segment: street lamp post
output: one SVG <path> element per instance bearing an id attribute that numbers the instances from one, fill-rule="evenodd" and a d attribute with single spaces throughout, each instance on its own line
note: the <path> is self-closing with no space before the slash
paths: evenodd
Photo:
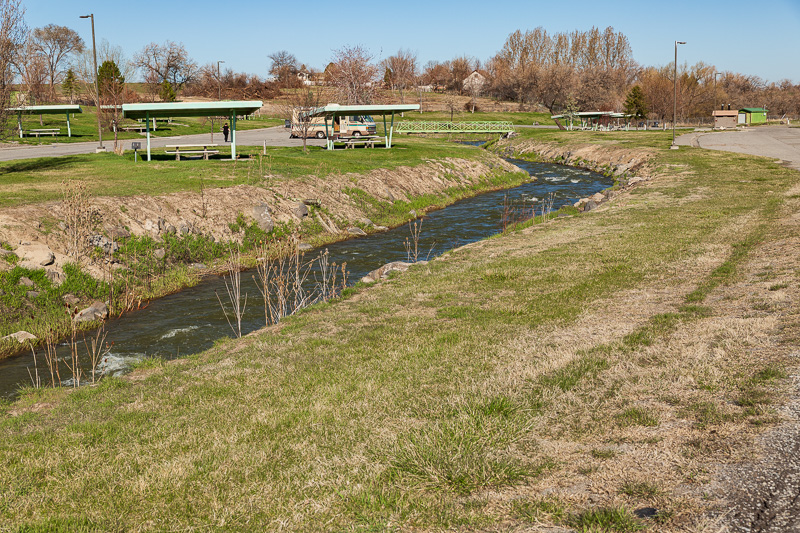
<path id="1" fill-rule="evenodd" d="M 100 117 L 100 99 L 97 62 L 95 37 L 94 20 L 93 14 L 79 17 L 82 19 L 90 18 L 92 27 L 93 54 L 95 79 L 96 99 L 97 109 L 96 109 L 98 129 L 99 145 L 98 151 L 105 151 L 102 139 L 102 131 Z"/>
<path id="2" fill-rule="evenodd" d="M 677 116 L 677 48 L 679 44 L 683 45 L 687 43 L 680 41 L 675 41 L 674 69 L 673 82 L 674 80 L 674 102 L 672 132 L 672 142 L 671 149 L 678 149 L 678 147 L 675 143 L 675 127 Z"/>
<path id="3" fill-rule="evenodd" d="M 715 112 L 716 111 L 717 103 L 717 77 L 722 73 L 716 72 L 715 71 L 714 78 L 714 106 L 713 111 Z M 713 130 L 715 126 L 714 119 L 714 115 L 712 111 L 712 128 Z"/>
<path id="4" fill-rule="evenodd" d="M 223 60 L 219 60 L 221 61 L 217 61 L 218 73 L 218 100 L 221 100 L 221 80 L 220 63 L 224 63 L 225 61 Z"/>

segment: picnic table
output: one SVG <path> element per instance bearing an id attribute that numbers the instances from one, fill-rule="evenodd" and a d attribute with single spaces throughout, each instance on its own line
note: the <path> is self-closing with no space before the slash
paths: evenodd
<path id="1" fill-rule="evenodd" d="M 334 143 L 343 143 L 345 149 L 354 149 L 358 145 L 362 145 L 366 148 L 374 148 L 376 142 L 382 138 L 376 135 L 374 136 L 357 136 L 339 137 L 333 140 Z"/>
<path id="2" fill-rule="evenodd" d="M 167 149 L 174 148 L 173 152 L 169 150 L 164 151 L 168 154 L 175 154 L 176 158 L 176 161 L 180 161 L 181 155 L 194 154 L 202 154 L 204 160 L 208 160 L 209 154 L 218 154 L 220 150 L 214 149 L 208 149 L 218 146 L 218 144 L 211 144 L 207 143 L 205 144 L 191 144 L 169 145 L 166 146 Z"/>
<path id="3" fill-rule="evenodd" d="M 55 136 L 60 134 L 60 128 L 54 128 L 52 129 L 32 129 L 22 132 L 32 136 L 36 136 L 38 139 L 42 135 L 48 135 Z"/>

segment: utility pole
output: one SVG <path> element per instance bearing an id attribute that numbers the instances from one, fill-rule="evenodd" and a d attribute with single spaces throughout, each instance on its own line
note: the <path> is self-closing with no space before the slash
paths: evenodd
<path id="1" fill-rule="evenodd" d="M 674 80 L 674 108 L 672 130 L 672 142 L 671 149 L 678 149 L 678 147 L 675 143 L 675 127 L 677 116 L 677 48 L 679 44 L 683 45 L 687 43 L 680 41 L 675 41 L 674 71 L 673 82 Z"/>
<path id="2" fill-rule="evenodd" d="M 94 18 L 93 14 L 79 17 L 82 19 L 90 18 L 91 20 L 92 31 L 93 51 L 95 81 L 96 97 L 96 103 L 97 107 L 96 109 L 98 129 L 99 145 L 98 151 L 105 151 L 102 139 L 102 130 L 100 118 L 100 98 L 99 87 L 98 72 L 96 52 Z"/>
<path id="3" fill-rule="evenodd" d="M 221 61 L 217 61 L 218 73 L 218 100 L 221 100 L 221 80 L 220 63 L 224 63 L 225 61 L 223 60 L 219 60 Z"/>

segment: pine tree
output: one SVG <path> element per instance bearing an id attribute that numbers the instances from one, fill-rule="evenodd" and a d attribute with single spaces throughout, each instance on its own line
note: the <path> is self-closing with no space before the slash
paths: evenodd
<path id="1" fill-rule="evenodd" d="M 646 118 L 648 111 L 644 94 L 640 86 L 636 85 L 631 90 L 627 96 L 624 106 L 625 113 L 632 116 L 636 119 L 641 119 Z"/>
<path id="2" fill-rule="evenodd" d="M 159 94 L 162 101 L 167 102 L 172 102 L 176 100 L 176 95 L 171 83 L 165 79 L 161 84 L 161 88 Z"/>
<path id="3" fill-rule="evenodd" d="M 61 86 L 63 94 L 68 95 L 70 104 L 74 104 L 73 98 L 76 91 L 76 77 L 72 69 L 69 69 L 66 74 Z"/>

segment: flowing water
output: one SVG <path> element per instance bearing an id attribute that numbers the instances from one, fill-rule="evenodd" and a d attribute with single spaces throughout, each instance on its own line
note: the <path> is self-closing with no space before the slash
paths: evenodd
<path id="1" fill-rule="evenodd" d="M 134 363 L 148 357 L 174 358 L 206 350 L 219 338 L 232 336 L 232 332 L 217 300 L 215 289 L 223 298 L 226 293 L 223 278 L 213 277 L 195 286 L 151 302 L 147 308 L 129 313 L 106 324 L 107 342 L 113 344 L 101 367 L 104 374 L 111 375 L 125 372 Z M 510 203 L 519 208 L 527 205 L 527 214 L 534 205 L 538 214 L 545 198 L 552 194 L 554 210 L 609 187 L 614 180 L 595 173 L 564 166 L 507 159 L 538 179 L 511 189 L 491 192 L 463 200 L 440 210 L 429 213 L 422 220 L 419 242 L 420 260 L 435 257 L 447 250 L 482 239 L 502 231 L 504 207 Z M 388 231 L 327 245 L 331 261 L 340 264 L 347 262 L 348 282 L 353 284 L 369 272 L 389 262 L 408 260 L 404 241 L 411 235 L 407 224 Z M 0 361 L 0 396 L 13 397 L 20 386 L 31 382 L 29 371 L 33 373 L 33 358 L 30 353 Z M 248 294 L 248 303 L 242 321 L 242 334 L 264 327 L 265 320 L 262 297 L 252 278 L 255 272 L 242 272 L 242 293 Z M 43 357 L 38 355 L 38 367 L 43 383 L 50 379 L 43 364 Z M 69 357 L 69 347 L 63 343 L 59 348 L 59 359 Z M 61 377 L 68 376 L 69 372 L 62 361 Z M 319 252 L 306 252 L 306 258 L 310 258 Z M 80 341 L 80 350 L 86 350 Z"/>

